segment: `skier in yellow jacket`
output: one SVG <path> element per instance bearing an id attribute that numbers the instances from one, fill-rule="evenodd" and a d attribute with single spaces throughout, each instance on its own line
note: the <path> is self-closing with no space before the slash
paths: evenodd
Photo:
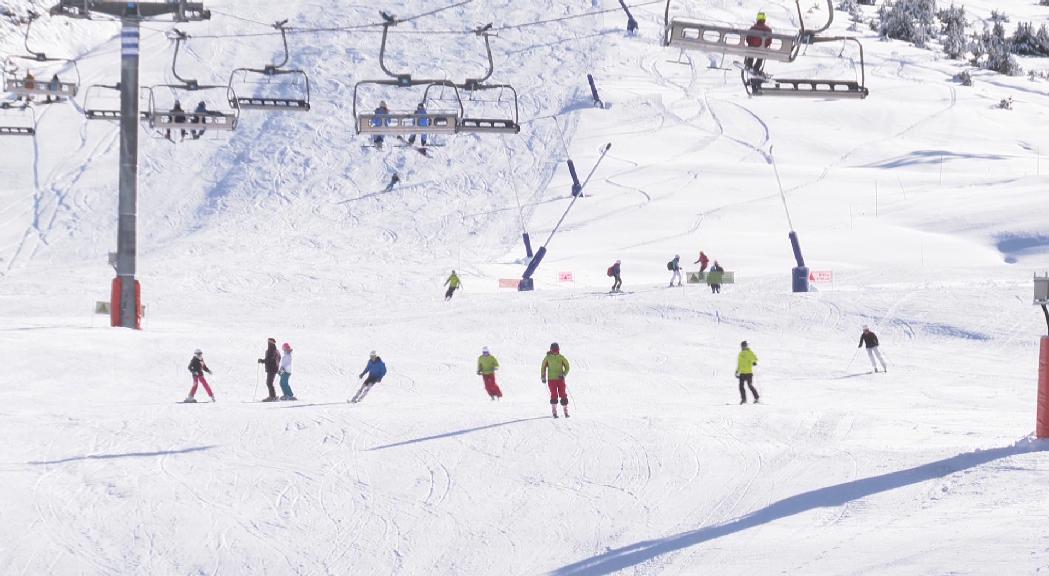
<path id="1" fill-rule="evenodd" d="M 492 401 L 502 397 L 502 393 L 495 379 L 495 373 L 499 368 L 499 363 L 495 356 L 490 353 L 489 348 L 486 346 L 482 348 L 482 353 L 477 362 L 477 374 L 482 376 L 485 388 Z"/>
<path id="2" fill-rule="evenodd" d="M 741 350 L 738 355 L 737 364 L 737 368 L 735 374 L 739 381 L 739 389 L 741 397 L 741 404 L 746 404 L 746 396 L 745 385 L 749 388 L 754 398 L 753 403 L 759 403 L 759 395 L 753 384 L 753 367 L 757 365 L 758 360 L 756 355 L 749 347 L 747 341 L 741 341 Z"/>
<path id="3" fill-rule="evenodd" d="M 556 342 L 551 344 L 550 348 L 543 361 L 541 368 L 541 381 L 547 383 L 550 393 L 550 401 L 553 417 L 558 418 L 557 405 L 559 398 L 565 418 L 570 417 L 567 410 L 568 400 L 566 388 L 565 377 L 570 370 L 570 364 L 566 357 L 560 354 L 559 346 Z"/>

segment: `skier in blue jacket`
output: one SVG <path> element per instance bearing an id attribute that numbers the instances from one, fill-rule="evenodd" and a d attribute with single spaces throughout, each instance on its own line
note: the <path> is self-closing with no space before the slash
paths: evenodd
<path id="1" fill-rule="evenodd" d="M 374 385 L 380 382 L 386 373 L 386 367 L 381 358 L 377 355 L 375 351 L 371 351 L 369 360 L 364 370 L 359 374 L 359 378 L 364 377 L 367 373 L 367 377 L 357 392 L 349 401 L 351 403 L 356 403 L 363 399 Z"/>

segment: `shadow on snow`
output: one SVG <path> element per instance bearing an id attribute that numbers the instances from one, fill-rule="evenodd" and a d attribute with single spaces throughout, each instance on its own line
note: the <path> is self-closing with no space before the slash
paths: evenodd
<path id="1" fill-rule="evenodd" d="M 1049 442 L 1024 439 L 1010 446 L 966 453 L 911 468 L 816 489 L 781 500 L 761 509 L 723 524 L 705 527 L 657 539 L 639 542 L 603 553 L 562 567 L 549 572 L 549 576 L 606 575 L 638 565 L 657 557 L 815 509 L 838 506 L 883 492 L 941 477 L 1015 455 L 1049 450 Z"/>
<path id="2" fill-rule="evenodd" d="M 372 451 L 409 445 L 434 440 L 459 436 L 471 433 L 518 423 L 536 420 L 546 420 L 550 417 L 531 417 L 518 419 L 475 427 L 434 435 L 373 447 L 365 451 Z"/>
<path id="3" fill-rule="evenodd" d="M 26 463 L 32 465 L 41 465 L 58 464 L 88 460 L 103 460 L 127 458 L 138 458 L 182 454 L 205 451 L 215 447 L 214 445 L 208 445 L 175 450 L 171 450 L 148 452 L 135 452 L 108 454 L 96 454 L 70 457 L 56 460 L 42 461 L 31 461 Z"/>

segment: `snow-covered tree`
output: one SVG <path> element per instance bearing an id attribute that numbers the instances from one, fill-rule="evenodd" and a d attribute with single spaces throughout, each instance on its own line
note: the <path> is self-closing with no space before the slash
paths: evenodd
<path id="1" fill-rule="evenodd" d="M 952 4 L 949 8 L 939 11 L 938 17 L 942 25 L 941 29 L 943 49 L 944 53 L 951 59 L 961 59 L 968 50 L 968 41 L 966 37 L 966 28 L 967 24 L 964 7 L 956 7 Z"/>
<path id="2" fill-rule="evenodd" d="M 1004 25 L 1002 19 L 994 22 L 991 30 L 985 30 L 970 46 L 970 50 L 974 55 L 974 64 L 986 69 L 1009 75 L 1017 75 L 1022 73 L 1022 69 L 1011 53 L 1009 43 L 1005 35 Z"/>
<path id="3" fill-rule="evenodd" d="M 1019 22 L 1017 26 L 1016 30 L 1010 40 L 1011 52 L 1015 54 L 1030 56 L 1038 56 L 1042 57 L 1049 56 L 1049 30 L 1044 23 L 1041 26 L 1036 33 L 1032 23 Z"/>
<path id="4" fill-rule="evenodd" d="M 878 13 L 880 21 L 879 32 L 882 37 L 908 41 L 919 47 L 925 47 L 928 41 L 935 37 L 934 25 L 936 14 L 936 0 L 897 0 L 891 4 L 883 4 L 880 8 Z"/>

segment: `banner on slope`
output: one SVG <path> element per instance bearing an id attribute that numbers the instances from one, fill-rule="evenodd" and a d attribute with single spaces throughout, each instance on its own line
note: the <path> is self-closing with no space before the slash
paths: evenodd
<path id="1" fill-rule="evenodd" d="M 521 280 L 519 279 L 499 279 L 499 288 L 508 288 L 517 289 L 519 284 Z"/>
<path id="2" fill-rule="evenodd" d="M 558 272 L 558 281 L 563 283 L 566 282 L 574 282 L 574 276 L 573 272 Z"/>
<path id="3" fill-rule="evenodd" d="M 828 270 L 829 271 L 810 271 L 809 278 L 810 282 L 823 283 L 833 283 L 833 272 Z"/>

